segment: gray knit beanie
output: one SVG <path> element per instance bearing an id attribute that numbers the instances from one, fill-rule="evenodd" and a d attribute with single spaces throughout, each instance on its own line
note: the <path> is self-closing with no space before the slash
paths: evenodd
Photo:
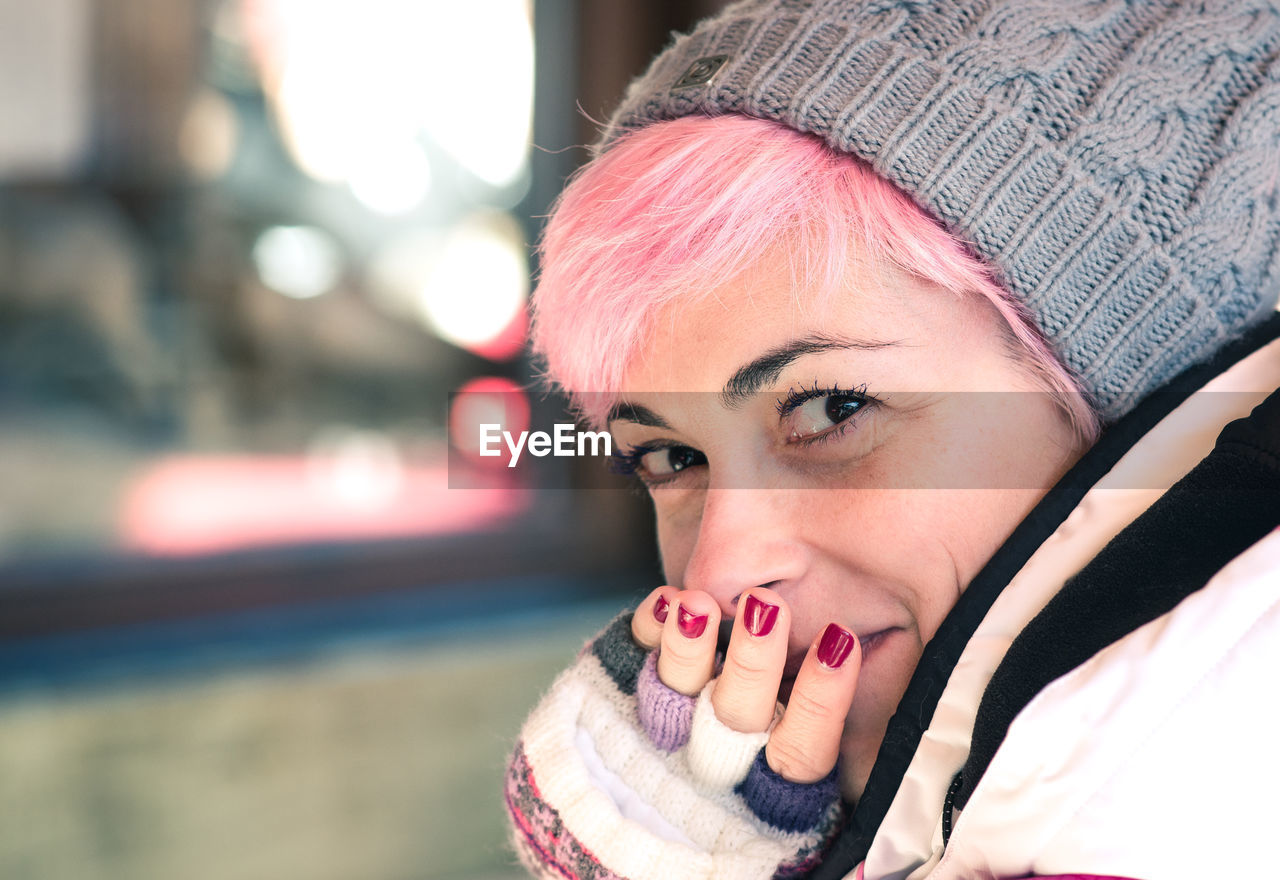
<path id="1" fill-rule="evenodd" d="M 1121 417 L 1145 395 L 1267 315 L 1280 294 L 1280 203 L 1280 10 L 1275 3 L 1033 0 L 880 0 L 744 0 L 677 39 L 630 88 L 597 149 L 647 123 L 695 114 L 739 113 L 785 123 L 869 163 L 1003 272 L 1002 282 L 1027 303 L 1044 334 L 1087 389 L 1105 420 Z"/>

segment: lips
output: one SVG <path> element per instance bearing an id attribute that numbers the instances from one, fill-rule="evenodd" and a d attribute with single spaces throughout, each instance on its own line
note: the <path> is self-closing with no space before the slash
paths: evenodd
<path id="1" fill-rule="evenodd" d="M 808 653 L 806 649 L 798 652 L 790 652 L 784 668 L 782 681 L 779 690 L 779 699 L 786 704 L 788 700 L 797 675 Z M 870 632 L 865 635 L 858 634 L 858 640 L 861 647 L 862 663 L 864 667 L 868 661 L 876 652 L 879 646 L 890 636 L 901 629 L 900 627 L 890 627 Z"/>
<path id="2" fill-rule="evenodd" d="M 890 627 L 869 634 L 865 636 L 859 636 L 859 641 L 862 647 L 862 657 L 864 662 L 888 636 L 898 629 L 895 627 Z"/>
<path id="3" fill-rule="evenodd" d="M 858 641 L 862 649 L 862 659 L 864 663 L 874 652 L 886 637 L 899 630 L 901 627 L 887 627 L 882 629 L 862 634 L 857 634 Z M 800 669 L 809 650 L 805 648 L 789 652 L 787 661 L 784 667 L 784 677 L 794 678 Z"/>

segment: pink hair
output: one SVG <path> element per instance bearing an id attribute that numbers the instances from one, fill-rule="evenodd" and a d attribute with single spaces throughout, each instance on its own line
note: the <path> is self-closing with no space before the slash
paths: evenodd
<path id="1" fill-rule="evenodd" d="M 1081 438 L 1092 444 L 1099 432 L 1099 421 L 1077 383 L 1036 329 L 1025 306 L 997 283 L 990 268 L 902 193 L 853 157 L 833 150 L 816 138 L 772 122 L 736 115 L 692 117 L 650 125 L 626 136 L 577 173 L 557 201 L 541 242 L 542 270 L 533 304 L 532 344 L 548 379 L 566 389 L 585 420 L 601 428 L 626 369 L 650 339 L 656 318 L 668 304 L 700 295 L 730 279 L 773 246 L 785 246 L 798 282 L 830 293 L 839 289 L 849 255 L 849 242 L 858 242 L 873 259 L 884 259 L 955 294 L 984 296 L 1007 322 L 1016 358 L 1055 400 Z"/>

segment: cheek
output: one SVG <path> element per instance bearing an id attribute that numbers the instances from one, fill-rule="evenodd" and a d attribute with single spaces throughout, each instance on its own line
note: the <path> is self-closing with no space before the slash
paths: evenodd
<path id="1" fill-rule="evenodd" d="M 864 581 L 864 593 L 858 599 L 901 609 L 905 615 L 903 622 L 915 629 L 922 645 L 931 636 L 961 593 L 965 569 L 981 543 L 974 533 L 985 531 L 985 526 L 972 515 L 973 493 L 933 489 L 925 490 L 866 490 L 854 492 L 833 522 L 827 547 Z"/>
<path id="2" fill-rule="evenodd" d="M 927 642 L 956 601 L 1043 493 L 1033 490 L 932 490 L 921 495 L 915 517 L 911 518 L 912 526 L 901 533 L 901 540 L 910 546 L 910 554 L 917 562 L 904 562 L 920 572 L 914 603 L 922 641 Z"/>
<path id="3" fill-rule="evenodd" d="M 658 548 L 666 584 L 676 586 L 683 585 L 684 574 L 697 539 L 697 525 L 678 522 L 660 513 L 656 516 Z"/>
<path id="4" fill-rule="evenodd" d="M 963 583 L 968 584 L 1045 494 L 1044 489 L 991 489 L 956 493 L 965 497 L 958 500 L 952 544 L 959 568 L 964 574 Z"/>

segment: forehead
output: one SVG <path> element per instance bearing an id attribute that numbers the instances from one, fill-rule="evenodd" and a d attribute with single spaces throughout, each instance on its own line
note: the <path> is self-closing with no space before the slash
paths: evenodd
<path id="1" fill-rule="evenodd" d="M 887 263 L 873 264 L 863 260 L 850 260 L 838 287 L 800 280 L 785 256 L 769 255 L 753 263 L 731 280 L 670 303 L 659 312 L 651 335 L 625 369 L 619 394 L 679 391 L 720 391 L 739 368 L 766 353 L 802 339 L 824 337 L 858 340 L 869 348 L 892 342 L 915 348 L 940 344 L 975 329 L 975 305 Z"/>

